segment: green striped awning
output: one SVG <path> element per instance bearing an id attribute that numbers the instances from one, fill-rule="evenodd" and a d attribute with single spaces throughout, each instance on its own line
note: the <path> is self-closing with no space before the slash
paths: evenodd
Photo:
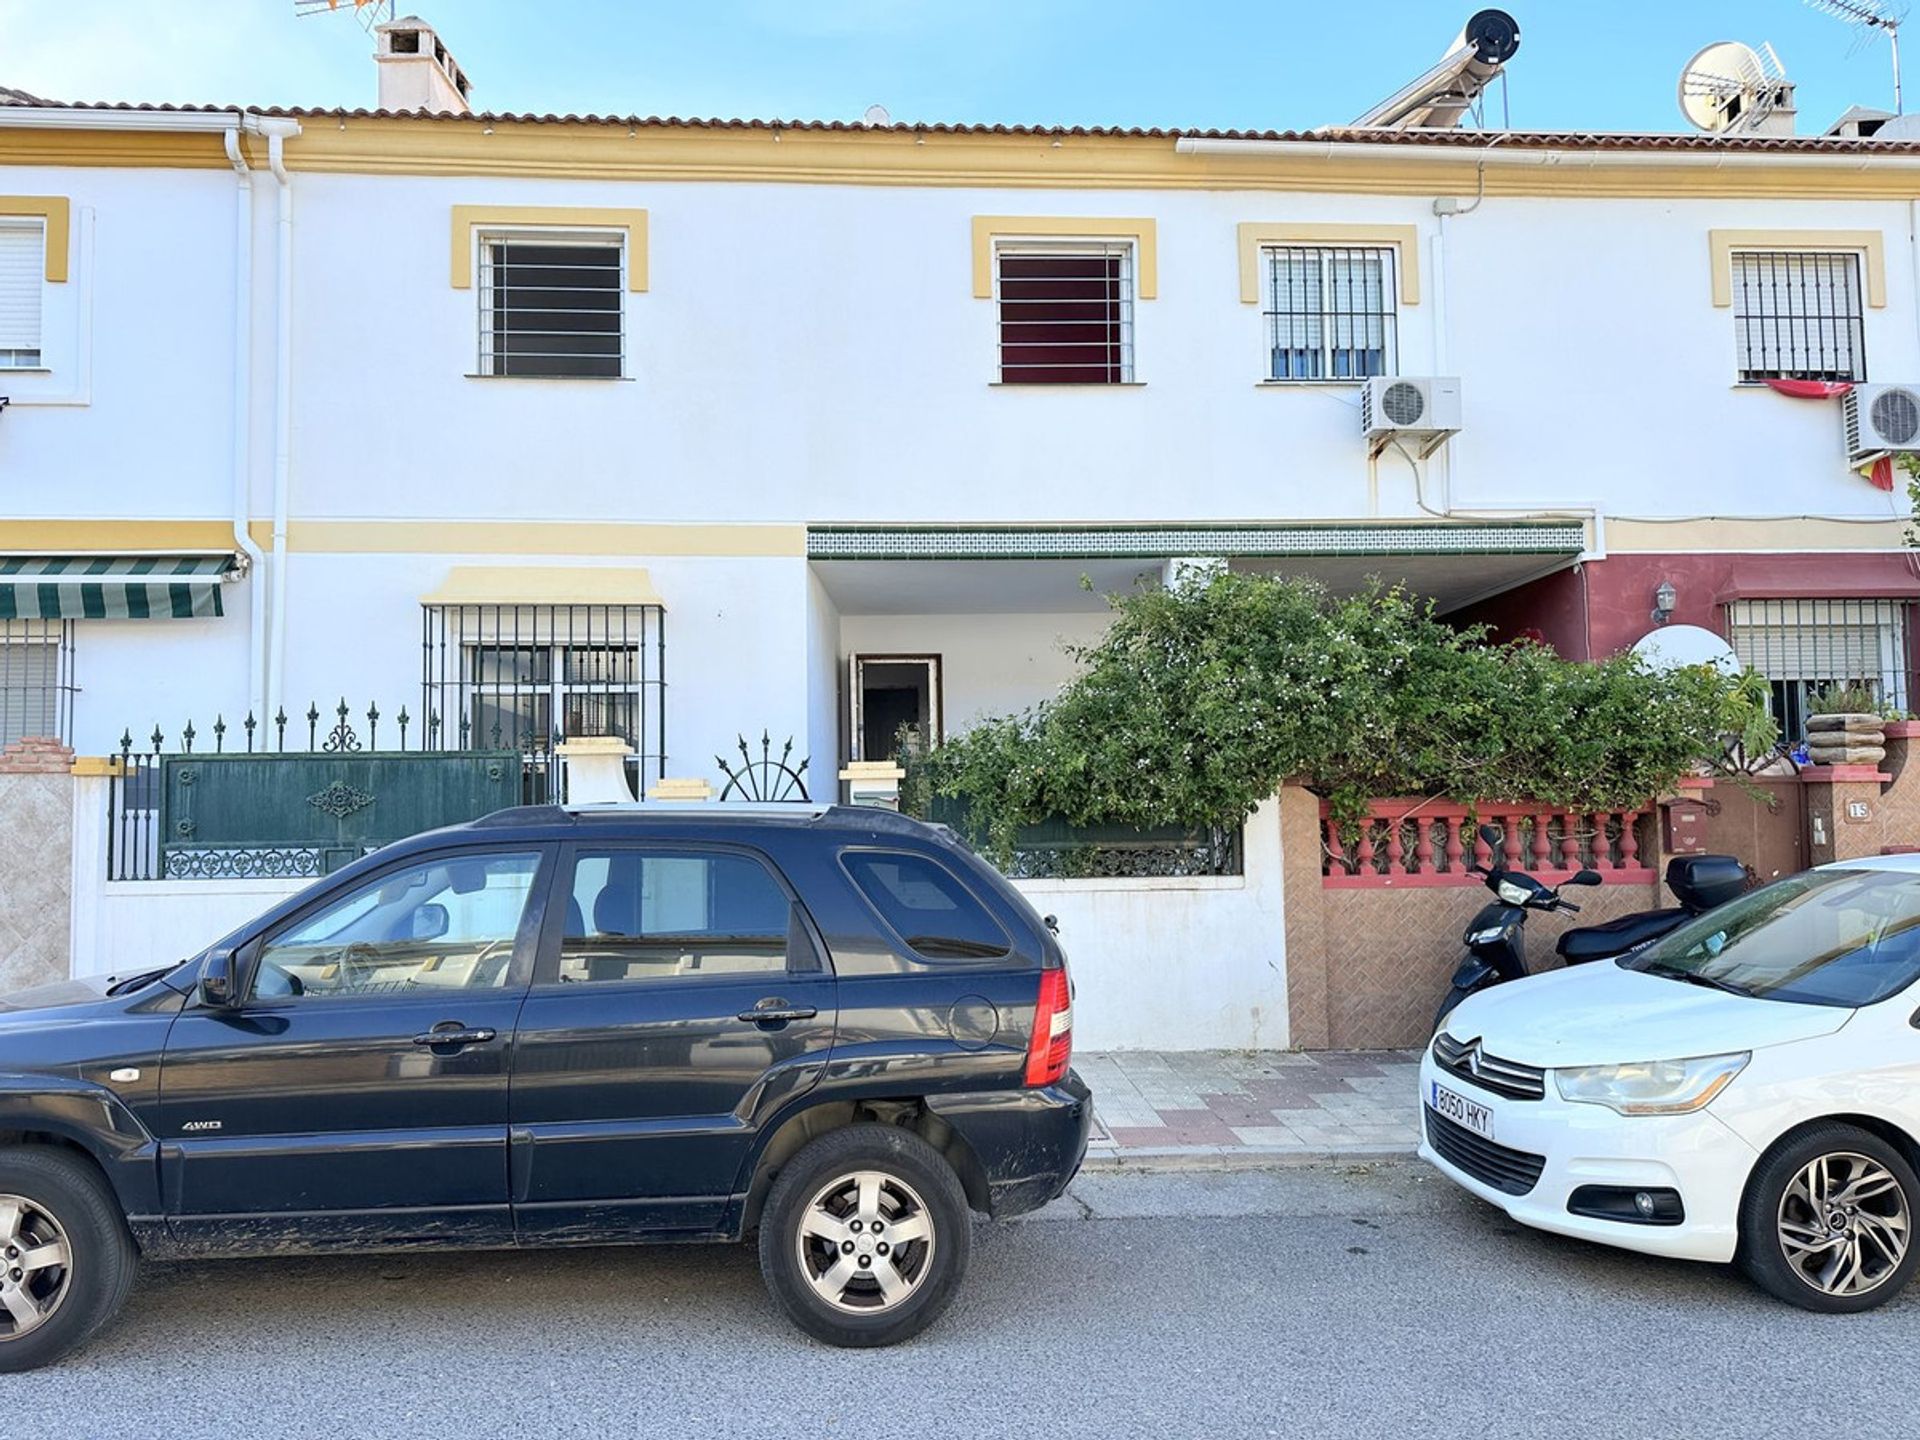
<path id="1" fill-rule="evenodd" d="M 0 556 L 0 619 L 155 619 L 213 617 L 224 614 L 221 585 L 239 573 L 232 554 L 192 556 Z"/>

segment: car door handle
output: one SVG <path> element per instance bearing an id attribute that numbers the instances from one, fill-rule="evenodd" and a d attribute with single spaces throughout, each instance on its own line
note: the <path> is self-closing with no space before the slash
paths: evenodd
<path id="1" fill-rule="evenodd" d="M 764 1001 L 752 1009 L 740 1012 L 737 1019 L 755 1023 L 783 1023 L 788 1021 L 814 1018 L 817 1014 L 817 1008 L 810 1006 L 790 1006 L 778 1001 L 768 1002 Z"/>
<path id="2" fill-rule="evenodd" d="M 489 1028 L 449 1028 L 433 1030 L 415 1035 L 412 1040 L 414 1045 L 432 1047 L 469 1045 L 489 1042 L 496 1038 L 496 1030 Z"/>

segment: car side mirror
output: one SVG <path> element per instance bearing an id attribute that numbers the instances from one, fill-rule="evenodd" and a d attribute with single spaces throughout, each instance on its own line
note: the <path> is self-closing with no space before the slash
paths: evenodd
<path id="1" fill-rule="evenodd" d="M 1572 876 L 1566 883 L 1572 885 L 1589 887 L 1603 885 L 1603 877 L 1597 872 L 1591 869 L 1582 869 Z"/>
<path id="2" fill-rule="evenodd" d="M 448 933 L 450 926 L 449 912 L 444 905 L 434 902 L 417 907 L 411 914 L 411 939 L 415 941 L 430 941 L 440 938 Z"/>
<path id="3" fill-rule="evenodd" d="M 210 1008 L 228 1009 L 238 1005 L 238 968 L 233 951 L 227 950 L 216 950 L 209 955 L 203 964 L 198 989 L 200 1003 Z"/>

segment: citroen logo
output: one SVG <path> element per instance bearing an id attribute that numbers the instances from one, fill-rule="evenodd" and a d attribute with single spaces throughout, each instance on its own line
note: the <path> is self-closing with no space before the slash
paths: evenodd
<path id="1" fill-rule="evenodd" d="M 1481 1068 L 1481 1058 L 1480 1041 L 1476 1039 L 1468 1044 L 1464 1058 L 1466 1067 L 1471 1074 L 1478 1076 Z"/>

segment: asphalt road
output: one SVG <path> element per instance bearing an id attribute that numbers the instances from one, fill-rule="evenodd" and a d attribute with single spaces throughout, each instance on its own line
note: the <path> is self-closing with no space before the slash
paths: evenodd
<path id="1" fill-rule="evenodd" d="M 82 1354 L 51 1370 L 0 1379 L 8 1435 L 54 1437 L 371 1436 L 847 1436 L 1606 1436 L 1913 1435 L 1920 1406 L 1920 1294 L 1863 1317 L 1815 1317 L 1774 1304 L 1722 1269 L 1648 1260 L 1527 1232 L 1413 1164 L 1211 1175 L 1088 1176 L 1044 1215 L 979 1229 L 965 1292 L 934 1331 L 894 1351 L 842 1352 L 806 1340 L 769 1307 L 751 1253 L 735 1246 L 150 1266 L 121 1320 Z"/>

